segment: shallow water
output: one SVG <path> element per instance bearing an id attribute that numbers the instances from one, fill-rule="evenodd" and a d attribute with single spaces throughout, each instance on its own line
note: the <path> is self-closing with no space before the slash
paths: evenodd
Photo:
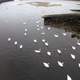
<path id="1" fill-rule="evenodd" d="M 56 13 L 60 14 L 61 13 L 74 13 L 69 10 L 69 9 L 74 8 L 79 8 L 79 5 L 74 5 L 78 3 L 76 2 L 66 2 L 58 2 L 59 5 L 54 5 L 49 3 L 32 3 L 36 5 L 34 5 L 33 6 L 31 2 L 7 2 L 9 3 L 4 3 L 0 5 L 0 65 L 1 63 L 0 70 L 1 78 L 0 80 L 15 80 L 17 77 L 17 80 L 67 80 L 67 75 L 69 75 L 72 79 L 73 80 L 79 80 L 80 78 L 79 73 L 80 75 L 80 68 L 78 64 L 80 63 L 80 36 L 80 28 L 65 26 L 67 27 L 57 25 L 57 26 L 55 25 L 51 27 L 51 25 L 44 25 L 44 21 L 42 17 L 43 15 Z M 46 63 L 46 65 L 43 65 L 43 63 Z M 49 53 L 47 55 L 47 52 L 51 52 Z M 56 4 L 56 2 L 52 2 L 54 3 Z M 14 42 L 18 41 L 17 42 L 17 43 Z M 71 55 L 72 53 L 73 55 L 73 56 Z M 52 5 L 54 6 L 49 6 Z"/>

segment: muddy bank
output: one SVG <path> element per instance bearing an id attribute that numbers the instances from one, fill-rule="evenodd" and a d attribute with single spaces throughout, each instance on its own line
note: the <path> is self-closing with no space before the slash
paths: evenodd
<path id="1" fill-rule="evenodd" d="M 43 16 L 45 24 L 44 22 L 45 25 L 56 23 L 54 24 L 59 24 L 63 25 L 61 24 L 66 25 L 71 25 L 80 26 L 80 14 L 72 13 L 70 14 L 61 14 L 47 15 Z"/>
<path id="2" fill-rule="evenodd" d="M 0 0 L 0 3 L 11 1 L 15 1 L 13 0 Z"/>

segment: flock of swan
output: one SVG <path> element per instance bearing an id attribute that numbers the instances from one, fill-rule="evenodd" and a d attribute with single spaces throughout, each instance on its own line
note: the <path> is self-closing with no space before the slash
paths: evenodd
<path id="1" fill-rule="evenodd" d="M 42 29 L 44 29 L 44 27 L 39 25 L 39 22 L 41 21 L 37 21 L 35 22 L 36 24 L 36 30 L 38 31 Z M 44 47 L 49 47 L 49 44 L 47 40 L 45 39 L 41 39 L 42 43 L 46 46 Z M 50 63 L 46 62 L 43 61 L 42 63 L 45 68 L 50 68 Z M 58 63 L 59 67 L 63 68 L 61 67 L 64 67 L 65 62 L 61 61 L 57 61 L 57 65 Z M 32 50 L 35 52 L 33 53 L 39 53 L 37 54 L 41 53 L 41 48 L 39 49 Z M 24 34 L 22 35 L 27 36 L 28 29 L 26 28 L 25 27 Z M 70 56 L 74 61 L 76 58 L 77 57 L 73 54 L 71 54 Z M 60 49 L 56 49 L 56 51 L 58 54 L 62 54 L 62 51 Z M 48 51 L 45 53 L 49 56 L 53 55 L 52 54 L 52 52 Z M 39 41 L 36 39 L 34 39 L 33 42 L 35 44 L 37 44 Z M 58 34 L 54 34 L 54 38 L 58 38 L 60 36 Z M 72 79 L 67 73 L 67 80 L 72 80 Z M 14 41 L 14 44 L 15 46 L 18 45 L 18 41 Z M 8 37 L 8 42 L 9 42 L 13 39 L 11 37 Z M 21 49 L 24 47 L 23 44 L 20 44 L 19 47 Z M 67 33 L 62 33 L 62 35 L 66 37 L 67 35 Z M 72 46 L 72 50 L 76 50 L 76 47 L 74 46 Z M 41 35 L 44 36 L 45 36 L 45 32 L 42 32 Z M 80 42 L 78 40 L 77 45 L 80 46 Z M 23 25 L 26 25 L 28 23 L 24 22 L 23 21 Z M 51 27 L 46 28 L 50 31 L 51 29 Z M 78 67 L 80 68 L 80 63 L 78 63 Z"/>

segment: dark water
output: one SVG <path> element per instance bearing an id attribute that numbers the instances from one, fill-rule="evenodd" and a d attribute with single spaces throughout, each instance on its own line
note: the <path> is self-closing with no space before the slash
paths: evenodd
<path id="1" fill-rule="evenodd" d="M 54 7 L 50 7 L 49 6 L 45 7 L 44 8 L 42 3 L 40 7 L 37 7 L 28 3 L 24 3 L 8 2 L 10 3 L 5 3 L 0 5 L 0 80 L 67 80 L 67 75 L 69 75 L 72 79 L 73 80 L 80 80 L 80 68 L 78 64 L 80 63 L 80 45 L 76 43 L 78 42 L 79 44 L 80 38 L 80 28 L 73 27 L 69 26 L 63 26 L 55 25 L 51 27 L 51 25 L 44 25 L 44 21 L 41 17 L 47 13 L 56 13 L 59 11 L 57 10 L 63 11 L 60 13 L 62 13 L 68 10 L 60 9 L 61 4 L 59 7 L 58 5 Z M 59 66 L 57 62 L 58 61 L 64 62 L 64 66 L 62 67 Z M 51 64 L 49 68 L 46 68 L 43 64 L 43 62 Z M 45 39 L 48 43 L 50 45 L 46 46 L 42 41 L 42 39 Z M 37 53 L 33 50 L 39 50 L 37 49 L 41 49 L 41 53 Z M 50 56 L 47 55 L 47 51 L 49 51 L 53 54 Z M 57 51 L 57 49 L 60 49 L 62 52 L 60 55 Z M 75 55 L 76 58 L 74 59 L 71 58 L 71 54 Z M 15 40 L 16 41 L 19 43 L 16 45 L 14 45 Z M 22 43 L 23 47 L 21 50 L 19 46 L 20 46 Z M 34 42 L 35 38 L 38 42 L 36 43 Z M 8 41 L 9 36 L 11 39 L 11 41 Z M 27 34 L 25 37 L 24 32 L 26 32 Z M 25 30 L 25 28 L 27 28 L 27 33 Z M 75 49 L 71 48 L 74 47 L 75 47 Z M 57 12 L 55 12 L 56 10 Z"/>

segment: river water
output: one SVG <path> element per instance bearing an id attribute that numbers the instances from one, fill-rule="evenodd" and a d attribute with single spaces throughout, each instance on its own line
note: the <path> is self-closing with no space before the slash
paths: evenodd
<path id="1" fill-rule="evenodd" d="M 75 12 L 71 12 L 70 9 L 78 9 L 80 8 L 78 4 L 80 3 L 79 1 L 64 1 L 56 2 L 50 1 L 45 2 L 25 1 L 11 1 L 13 2 L 8 2 L 0 4 L 0 80 L 67 80 L 67 75 L 69 75 L 70 76 L 72 80 L 80 80 L 80 27 L 79 29 L 80 26 L 76 27 L 72 26 L 63 26 L 55 25 L 51 27 L 51 25 L 44 25 L 44 20 L 42 17 L 42 16 L 52 14 L 72 13 L 76 13 Z M 48 51 L 49 53 L 49 54 L 47 53 Z M 45 63 L 46 65 L 43 64 Z M 46 66 L 47 64 L 47 68 Z"/>

